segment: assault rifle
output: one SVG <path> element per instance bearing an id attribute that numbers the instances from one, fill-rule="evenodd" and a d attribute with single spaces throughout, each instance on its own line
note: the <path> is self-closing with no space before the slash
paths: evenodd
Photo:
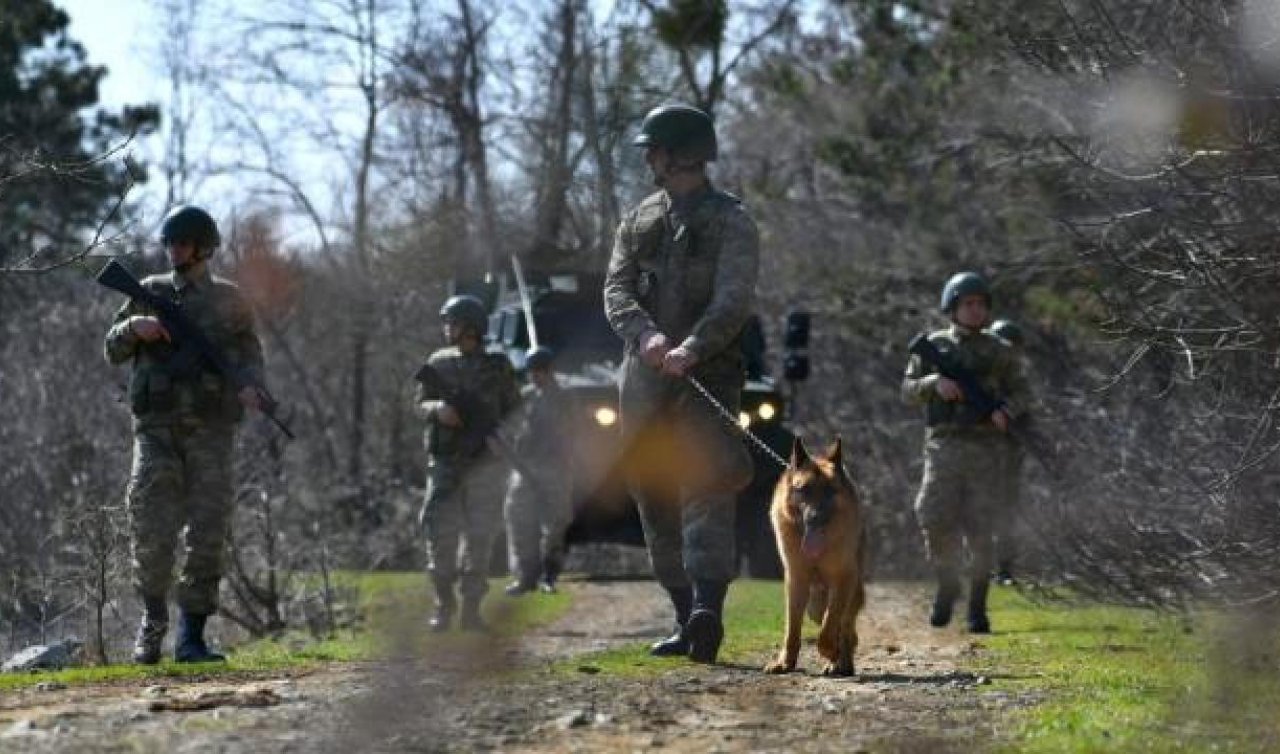
<path id="1" fill-rule="evenodd" d="M 174 350 L 166 363 L 175 375 L 192 376 L 207 364 L 233 384 L 237 392 L 248 386 L 254 387 L 260 395 L 262 412 L 290 439 L 296 438 L 289 428 L 276 414 L 278 404 L 263 385 L 249 376 L 246 372 L 233 366 L 223 353 L 187 315 L 178 303 L 147 290 L 117 261 L 111 259 L 95 278 L 99 284 L 122 293 L 139 305 L 152 310 L 172 339 Z"/>
<path id="2" fill-rule="evenodd" d="M 1004 408 L 1006 402 L 987 391 L 975 375 L 956 361 L 952 356 L 941 351 L 924 333 L 919 333 L 909 342 L 908 350 L 937 371 L 937 373 L 956 382 L 964 395 L 964 400 L 980 417 L 989 418 L 994 411 Z M 1061 475 L 1053 462 L 1053 452 L 1042 436 L 1031 428 L 1023 416 L 1008 424 L 1008 434 L 1028 451 L 1049 474 L 1057 480 Z"/>
<path id="3" fill-rule="evenodd" d="M 478 456 L 487 448 L 491 448 L 506 461 L 536 490 L 536 479 L 499 430 L 501 423 L 500 417 L 488 404 L 472 391 L 450 384 L 435 367 L 425 363 L 414 375 L 414 379 L 423 385 L 429 395 L 437 396 L 455 409 L 463 423 L 459 439 L 459 455 L 469 459 Z"/>

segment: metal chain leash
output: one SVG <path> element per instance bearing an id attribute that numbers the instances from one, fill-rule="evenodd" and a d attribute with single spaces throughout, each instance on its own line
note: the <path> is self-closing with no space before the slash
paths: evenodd
<path id="1" fill-rule="evenodd" d="M 753 443 L 758 450 L 762 451 L 782 469 L 786 469 L 789 463 L 747 428 L 742 426 L 734 415 L 712 395 L 710 391 L 693 376 L 686 375 L 685 379 L 719 414 L 729 425 L 737 430 Z"/>

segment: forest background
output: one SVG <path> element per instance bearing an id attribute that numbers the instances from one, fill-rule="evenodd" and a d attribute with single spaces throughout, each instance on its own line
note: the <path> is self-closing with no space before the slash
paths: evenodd
<path id="1" fill-rule="evenodd" d="M 1205 599 L 1271 606 L 1280 588 L 1280 517 L 1276 509 L 1280 269 L 1274 208 L 1280 195 L 1280 2 L 853 0 L 846 1 L 542 0 L 513 7 L 463 0 L 337 0 L 273 3 L 269 14 L 214 0 L 164 0 L 152 70 L 167 83 L 164 101 L 110 110 L 97 102 L 105 71 L 68 35 L 68 16 L 47 0 L 0 0 L 0 490 L 0 650 L 75 632 L 103 659 L 133 621 L 123 499 L 131 443 L 122 371 L 104 365 L 100 341 L 119 299 L 91 281 L 106 256 L 125 254 L 138 271 L 161 268 L 154 231 L 164 208 L 185 201 L 207 204 L 224 228 L 216 269 L 245 286 L 257 309 L 272 388 L 284 402 L 299 441 L 287 444 L 259 422 L 242 433 L 225 615 L 255 636 L 302 625 L 323 633 L 338 619 L 323 575 L 335 569 L 418 568 L 414 520 L 423 481 L 420 425 L 411 412 L 408 374 L 439 341 L 436 313 L 455 276 L 505 270 L 513 253 L 533 268 L 601 271 L 621 212 L 651 188 L 631 138 L 643 113 L 662 100 L 685 100 L 714 114 L 723 143 L 713 179 L 744 199 L 763 231 L 759 312 L 776 346 L 783 313 L 798 306 L 814 312 L 813 372 L 794 407 L 794 425 L 817 441 L 842 434 L 853 470 L 873 506 L 878 574 L 920 575 L 924 562 L 910 507 L 920 472 L 921 418 L 897 396 L 910 335 L 943 324 L 935 307 L 942 282 L 959 269 L 979 270 L 994 282 L 996 312 L 1023 327 L 1039 432 L 1052 444 L 1058 477 L 1028 467 L 1027 563 L 1032 581 L 1114 601 L 1177 608 Z"/>

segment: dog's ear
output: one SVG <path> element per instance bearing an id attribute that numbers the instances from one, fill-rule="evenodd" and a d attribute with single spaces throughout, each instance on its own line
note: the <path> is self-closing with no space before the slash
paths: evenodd
<path id="1" fill-rule="evenodd" d="M 790 467 L 793 469 L 799 469 L 810 463 L 810 457 L 801 437 L 797 434 L 793 440 L 793 444 L 791 454 Z"/>
<path id="2" fill-rule="evenodd" d="M 840 435 L 837 434 L 833 443 L 828 448 L 825 455 L 826 460 L 830 462 L 835 468 L 840 468 L 842 464 L 842 441 Z"/>

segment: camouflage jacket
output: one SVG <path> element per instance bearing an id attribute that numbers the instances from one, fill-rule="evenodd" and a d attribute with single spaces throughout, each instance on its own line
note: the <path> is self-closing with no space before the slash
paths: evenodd
<path id="1" fill-rule="evenodd" d="M 451 346 L 437 350 L 429 356 L 426 363 L 435 368 L 451 389 L 465 391 L 482 403 L 486 409 L 499 419 L 506 416 L 518 403 L 519 391 L 510 362 L 505 355 L 481 350 L 465 355 L 459 348 Z M 457 454 L 469 429 L 466 425 L 467 417 L 462 415 L 463 427 L 449 427 L 437 422 L 437 413 L 446 402 L 446 398 L 419 382 L 415 396 L 415 401 L 419 414 L 427 420 L 425 442 L 428 455 L 452 456 Z"/>
<path id="2" fill-rule="evenodd" d="M 759 239 L 755 224 L 736 197 L 711 187 L 675 204 L 667 191 L 655 192 L 626 214 L 618 228 L 604 286 L 605 311 L 611 326 L 625 342 L 629 353 L 636 353 L 640 336 L 655 329 L 696 354 L 695 375 L 741 374 L 740 334 L 753 308 L 759 261 Z"/>
<path id="3" fill-rule="evenodd" d="M 244 415 L 233 384 L 208 364 L 188 374 L 175 373 L 168 361 L 175 347 L 166 341 L 146 343 L 137 338 L 130 325 L 130 317 L 155 315 L 152 311 L 129 300 L 119 309 L 105 338 L 104 351 L 109 364 L 118 364 L 132 360 L 132 372 L 129 393 L 131 407 L 139 427 L 195 421 L 235 422 Z M 177 302 L 190 319 L 223 354 L 233 367 L 243 371 L 249 379 L 263 385 L 263 352 L 255 330 L 252 308 L 235 283 L 206 273 L 190 280 L 176 272 L 148 276 L 140 284 L 151 292 Z"/>
<path id="4" fill-rule="evenodd" d="M 1020 419 L 1029 407 L 1029 397 L 1020 362 L 1010 345 L 989 333 L 968 331 L 953 324 L 950 328 L 931 333 L 928 338 L 943 354 L 953 354 L 961 366 L 969 370 L 990 393 L 1004 401 L 1006 411 L 1014 421 Z M 919 357 L 913 354 L 908 363 L 902 386 L 903 398 L 909 403 L 925 406 L 929 437 L 961 433 L 998 432 L 986 416 L 979 416 L 965 402 L 953 403 L 943 401 L 935 390 L 939 376 L 932 366 L 926 366 Z"/>
<path id="5" fill-rule="evenodd" d="M 540 466 L 553 465 L 559 469 L 572 461 L 573 435 L 579 419 L 579 408 L 572 394 L 557 385 L 545 389 L 529 383 L 521 391 L 521 403 L 514 413 L 512 438 L 514 448 L 521 458 L 536 463 Z"/>

